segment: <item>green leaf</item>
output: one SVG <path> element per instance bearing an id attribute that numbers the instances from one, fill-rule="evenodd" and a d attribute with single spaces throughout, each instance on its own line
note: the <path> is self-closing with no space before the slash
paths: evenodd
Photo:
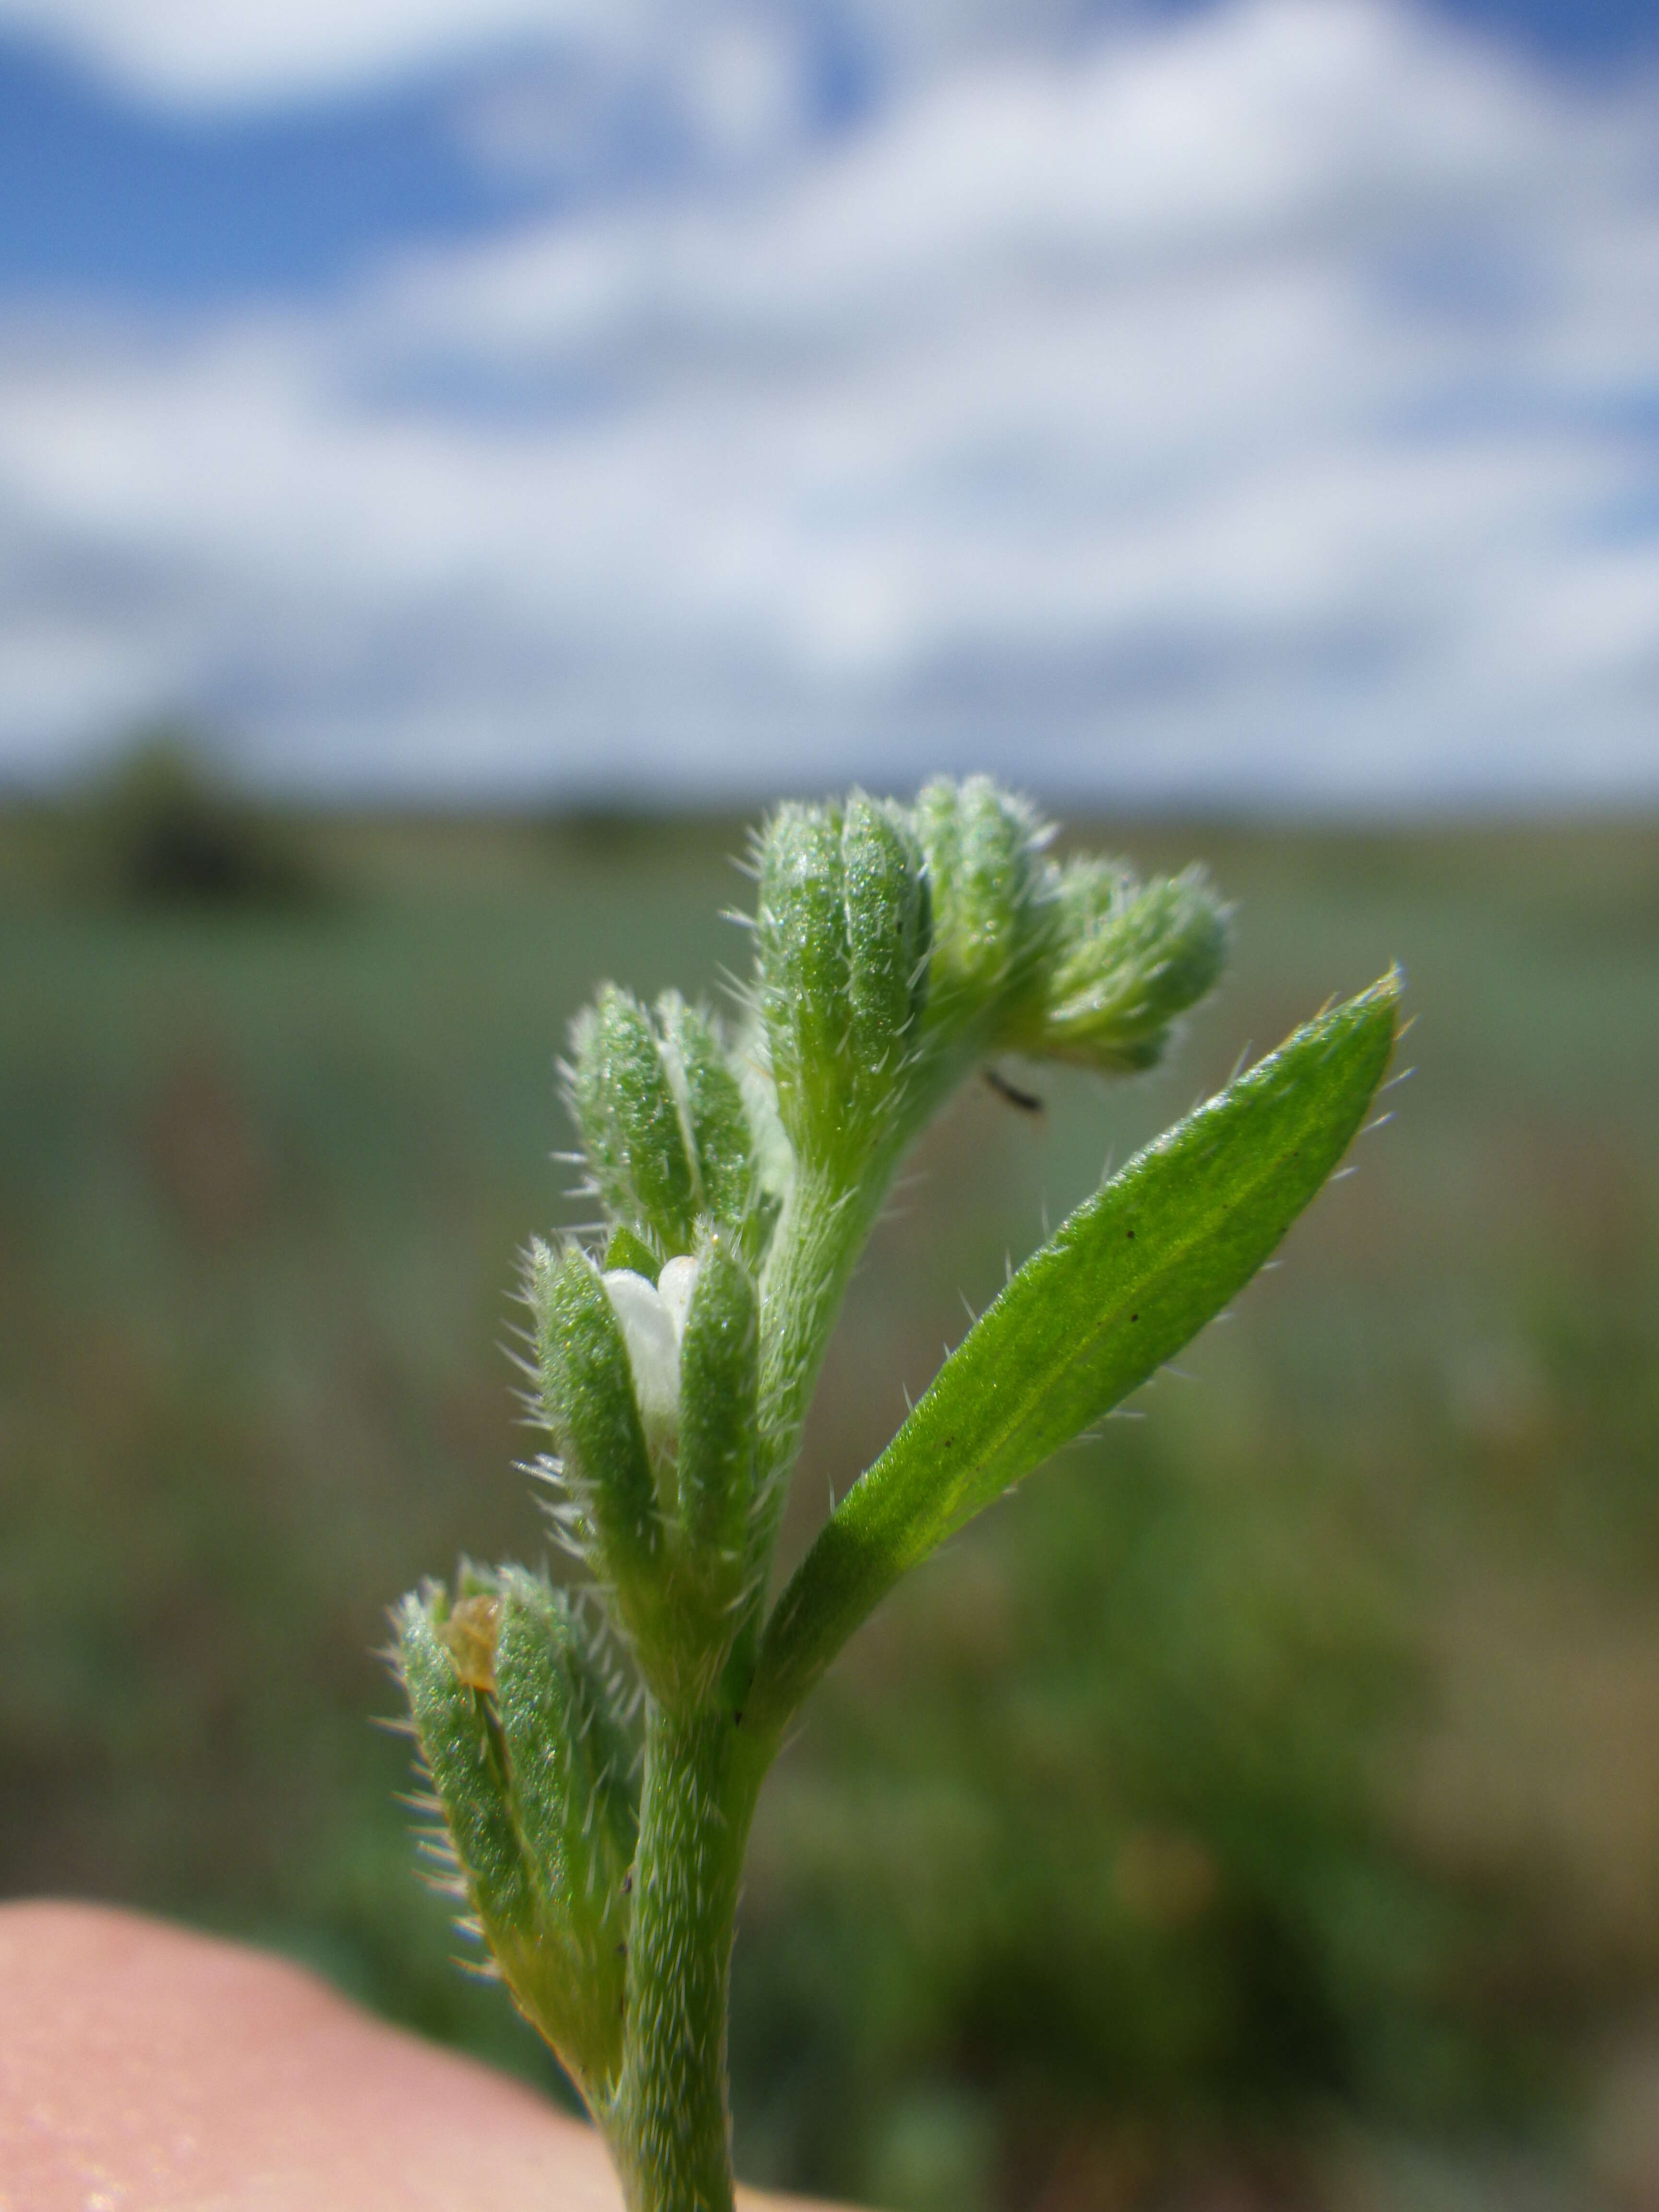
<path id="1" fill-rule="evenodd" d="M 744 1726 L 775 1734 L 856 1627 L 903 1573 L 1003 1492 L 1113 1407 L 1175 1354 L 1250 1279 L 1334 1168 L 1360 1124 L 1389 1061 L 1395 1035 L 1400 981 L 1393 972 L 1368 992 L 1324 1013 L 1141 1153 L 1073 1215 L 1020 1272 L 945 1364 L 898 1434 L 827 1522 L 769 1619 L 744 1711 Z"/>

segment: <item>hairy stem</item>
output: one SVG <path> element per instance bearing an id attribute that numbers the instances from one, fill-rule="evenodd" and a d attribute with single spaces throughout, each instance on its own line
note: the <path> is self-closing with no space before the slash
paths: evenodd
<path id="1" fill-rule="evenodd" d="M 848 1282 L 884 1194 L 890 1170 L 849 1187 L 820 1167 L 799 1164 L 775 1235 L 762 1287 L 761 1458 L 757 1483 L 757 1528 L 753 1556 L 770 1565 L 802 1429 Z M 767 1593 L 764 1566 L 733 1647 L 726 1678 L 729 1695 L 740 1705 L 757 1649 Z"/>
<path id="2" fill-rule="evenodd" d="M 851 1271 L 881 1194 L 865 1186 L 847 1186 L 821 1170 L 803 1164 L 798 1170 L 776 1231 L 763 1289 L 765 1315 L 761 1393 L 769 1469 L 786 1467 L 793 1461 L 806 1412 Z"/>
<path id="3" fill-rule="evenodd" d="M 643 1786 L 629 1955 L 623 2069 L 615 2100 L 605 2117 L 630 2212 L 732 2212 L 733 2195 L 726 2069 L 726 2027 L 730 1959 L 744 1852 L 761 1773 L 729 1711 L 705 1709 L 690 1716 L 673 1715 L 653 1702 L 647 1706 Z"/>

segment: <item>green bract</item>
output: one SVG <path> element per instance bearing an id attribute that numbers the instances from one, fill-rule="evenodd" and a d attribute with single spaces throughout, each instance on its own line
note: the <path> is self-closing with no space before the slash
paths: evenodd
<path id="1" fill-rule="evenodd" d="M 580 1606 L 524 1570 L 465 1571 L 454 1597 L 428 1584 L 398 1613 L 401 1671 L 459 1885 L 517 2002 L 559 2054 L 610 2142 L 631 2212 L 732 2212 L 725 2048 L 727 1972 L 742 1859 L 757 1794 L 787 1723 L 848 1638 L 904 1571 L 1148 1378 L 1249 1280 L 1335 1166 L 1364 1119 L 1395 1040 L 1397 979 L 1328 1011 L 1137 1158 L 1066 1221 L 971 1330 L 885 1451 L 843 1499 L 768 1618 L 765 1590 L 784 1492 L 811 1390 L 848 1278 L 903 1151 L 959 1081 L 997 1054 L 1015 1052 L 1115 1073 L 1149 1066 L 1222 967 L 1225 915 L 1197 872 L 1143 886 L 1116 863 L 1050 860 L 1037 817 L 986 778 L 931 783 L 910 809 L 854 794 L 842 805 L 786 805 L 760 834 L 752 1022 L 735 1041 L 673 994 L 650 1010 L 610 986 L 573 1030 L 568 1095 L 606 1228 L 602 1246 L 532 1244 L 527 1276 L 556 1529 L 584 1571 L 624 1666 Z"/>

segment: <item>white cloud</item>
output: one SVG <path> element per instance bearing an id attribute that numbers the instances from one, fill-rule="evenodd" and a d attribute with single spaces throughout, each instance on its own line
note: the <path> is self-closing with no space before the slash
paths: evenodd
<path id="1" fill-rule="evenodd" d="M 141 96 L 186 106 L 289 99 L 359 88 L 390 75 L 488 53 L 511 41 L 571 36 L 616 38 L 641 11 L 626 0 L 253 0 L 228 7 L 221 0 L 0 0 L 0 25 L 64 47 Z"/>
<path id="2" fill-rule="evenodd" d="M 234 7 L 217 0 L 0 0 L 0 28 L 41 40 L 76 57 L 140 99 L 179 106 L 240 106 L 362 90 L 410 72 L 488 60 L 505 46 L 586 51 L 649 76 L 678 73 L 717 133 L 763 134 L 794 97 L 792 56 L 826 32 L 885 82 L 906 82 L 969 55 L 1073 38 L 1102 16 L 1102 0 L 911 0 L 901 9 L 886 0 L 242 0 Z M 515 140 L 518 125 L 506 113 L 502 127 Z"/>
<path id="3" fill-rule="evenodd" d="M 1343 800 L 1659 789 L 1659 191 L 1649 158 L 1659 97 L 1567 94 L 1382 0 L 1249 0 L 1171 28 L 1116 33 L 1082 61 L 1025 59 L 945 72 L 854 142 L 696 203 L 639 204 L 386 270 L 345 307 L 113 344 L 37 329 L 0 353 L 0 757 L 33 761 L 92 735 L 120 708 L 193 702 L 245 727 L 266 772 L 303 780 L 522 789 L 628 781 L 735 789 L 866 776 L 903 784 L 941 763 L 993 765 L 1045 788 Z"/>

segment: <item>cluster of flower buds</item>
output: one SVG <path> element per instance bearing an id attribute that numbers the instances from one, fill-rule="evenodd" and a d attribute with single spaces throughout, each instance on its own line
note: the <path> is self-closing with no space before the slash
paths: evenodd
<path id="1" fill-rule="evenodd" d="M 702 1223 L 733 1231 L 753 1264 L 763 1251 L 776 1212 L 776 1197 L 763 1184 L 754 1129 L 738 1073 L 713 1022 L 675 994 L 664 994 L 652 1014 L 626 991 L 608 985 L 574 1024 L 566 1075 L 568 1102 L 582 1141 L 582 1157 L 615 1238 L 638 1260 L 652 1255 L 651 1276 L 664 1261 L 696 1253 Z"/>
<path id="2" fill-rule="evenodd" d="M 854 796 L 843 806 L 786 806 L 759 840 L 758 1002 L 781 1121 L 798 1158 L 853 1183 L 902 1146 L 970 1065 L 1003 1052 L 1062 1059 L 1115 1073 L 1147 1066 L 1160 1055 L 1175 1018 L 1212 987 L 1225 957 L 1225 916 L 1198 873 L 1142 888 L 1123 867 L 1092 860 L 1056 865 L 1045 853 L 1049 834 L 1030 808 L 984 777 L 930 783 L 910 809 Z"/>

